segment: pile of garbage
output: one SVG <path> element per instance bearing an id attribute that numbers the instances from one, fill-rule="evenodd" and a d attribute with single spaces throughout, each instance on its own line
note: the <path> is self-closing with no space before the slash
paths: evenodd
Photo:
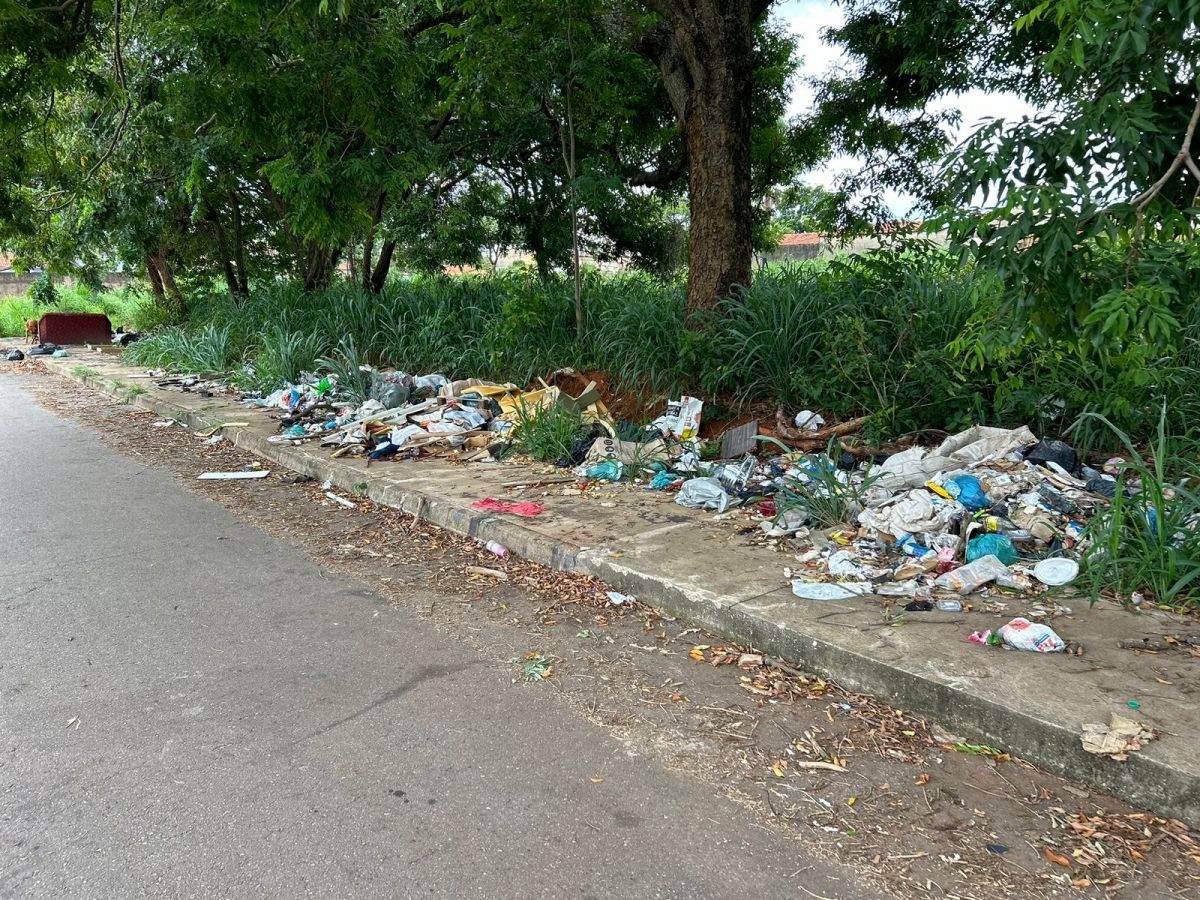
<path id="1" fill-rule="evenodd" d="M 1087 467 L 1067 443 L 1037 438 L 1028 428 L 1006 429 L 976 426 L 952 436 L 933 449 L 917 446 L 864 458 L 846 451 L 826 452 L 848 425 L 827 426 L 821 416 L 805 409 L 778 431 L 791 445 L 759 437 L 757 421 L 728 430 L 718 441 L 700 439 L 703 401 L 686 395 L 668 403 L 662 415 L 644 427 L 614 421 L 592 382 L 577 396 L 543 381 L 535 391 L 473 379 L 451 381 L 441 374 L 418 375 L 363 367 L 366 399 L 356 403 L 334 375 L 308 375 L 267 395 L 243 394 L 247 404 L 280 412 L 280 433 L 271 440 L 300 443 L 315 440 L 338 456 L 405 460 L 452 450 L 463 461 L 494 462 L 508 454 L 512 428 L 559 404 L 579 413 L 587 428 L 559 464 L 583 481 L 635 483 L 650 491 L 673 492 L 676 504 L 725 516 L 735 509 L 752 517 L 760 537 L 795 555 L 795 564 L 784 571 L 797 597 L 806 600 L 840 600 L 867 595 L 895 599 L 908 611 L 959 610 L 977 600 L 986 607 L 998 588 L 1035 596 L 1075 580 L 1084 527 L 1097 507 L 1115 496 L 1118 459 L 1097 470 Z M 192 375 L 158 382 L 201 393 L 226 389 L 219 380 Z M 1015 620 L 995 634 L 980 635 L 980 642 L 1013 646 L 1031 634 Z M 1071 611 L 1050 597 L 1027 611 L 1037 618 Z M 1036 649 L 1059 648 L 1039 632 Z M 782 452 L 761 453 L 765 440 Z"/>
<path id="2" fill-rule="evenodd" d="M 527 392 L 511 384 L 495 384 L 476 379 L 452 381 L 440 374 L 413 375 L 397 370 L 363 369 L 363 376 L 369 383 L 364 402 L 355 402 L 334 376 L 308 375 L 267 395 L 244 395 L 249 406 L 282 411 L 279 434 L 272 437 L 272 441 L 301 443 L 312 439 L 333 450 L 333 457 L 364 457 L 369 461 L 419 457 L 444 450 L 471 451 L 462 459 L 497 460 L 511 448 L 504 438 L 521 418 L 532 419 L 551 406 L 564 405 L 579 413 L 584 420 L 612 433 L 612 423 L 605 407 L 594 389 L 574 397 L 551 385 Z"/>
<path id="3" fill-rule="evenodd" d="M 1028 428 L 1006 429 L 977 426 L 950 437 L 933 449 L 916 446 L 861 461 L 850 453 L 785 452 L 766 459 L 748 453 L 742 460 L 697 461 L 684 469 L 675 464 L 649 471 L 651 489 L 677 489 L 677 504 L 724 513 L 741 506 L 757 520 L 763 537 L 795 554 L 795 566 L 784 569 L 794 594 L 805 601 L 844 600 L 867 595 L 894 599 L 908 611 L 958 611 L 973 603 L 999 613 L 1005 607 L 995 589 L 1014 590 L 1033 602 L 1028 614 L 1040 618 L 1072 613 L 1045 593 L 1072 582 L 1079 574 L 1078 556 L 1086 524 L 1098 507 L 1115 497 L 1120 459 L 1110 459 L 1100 471 L 1083 464 L 1073 448 L 1060 441 L 1039 439 Z M 1063 649 L 1063 641 L 1046 626 L 1016 618 L 1002 629 L 977 636 L 980 643 L 1046 652 Z M 816 431 L 825 423 L 806 410 L 796 417 L 796 426 Z"/>

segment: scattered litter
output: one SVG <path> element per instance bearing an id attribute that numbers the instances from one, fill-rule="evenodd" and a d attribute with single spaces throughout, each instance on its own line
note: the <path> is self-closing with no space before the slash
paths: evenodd
<path id="1" fill-rule="evenodd" d="M 730 498 L 721 485 L 718 479 L 710 477 L 697 477 L 683 483 L 675 500 L 678 505 L 698 509 L 713 509 L 721 513 L 725 512 L 730 502 Z"/>
<path id="2" fill-rule="evenodd" d="M 817 432 L 826 424 L 826 420 L 819 414 L 810 410 L 803 410 L 796 414 L 794 419 L 794 423 L 797 428 L 807 431 L 813 432 Z"/>
<path id="3" fill-rule="evenodd" d="M 620 606 L 630 604 L 635 602 L 635 598 L 629 595 L 614 591 L 607 591 L 606 595 L 610 603 L 615 606 Z"/>
<path id="4" fill-rule="evenodd" d="M 206 472 L 198 476 L 198 480 L 242 480 L 263 478 L 269 476 L 269 470 L 255 470 L 251 471 Z"/>
<path id="5" fill-rule="evenodd" d="M 525 517 L 533 517 L 545 512 L 546 508 L 540 503 L 530 501 L 518 502 L 503 501 L 492 498 L 486 498 L 472 503 L 472 507 L 479 510 L 502 512 L 506 512 Z"/>
<path id="6" fill-rule="evenodd" d="M 494 578 L 500 581 L 508 581 L 509 577 L 506 573 L 500 570 L 477 566 L 467 566 L 465 571 L 469 574 L 479 575 Z"/>
<path id="7" fill-rule="evenodd" d="M 995 555 L 985 555 L 966 565 L 948 572 L 936 579 L 935 586 L 954 591 L 960 594 L 968 594 L 1008 572 L 1007 568 Z"/>
<path id="8" fill-rule="evenodd" d="M 504 557 L 508 555 L 509 551 L 505 546 L 493 540 L 494 541 L 487 541 L 484 546 L 487 551 L 498 557 Z"/>
<path id="9" fill-rule="evenodd" d="M 1141 749 L 1143 744 L 1155 738 L 1155 733 L 1144 725 L 1113 713 L 1108 724 L 1086 724 L 1082 726 L 1081 741 L 1083 749 L 1089 753 L 1106 756 L 1117 761 L 1127 760 L 1127 754 Z"/>
<path id="10" fill-rule="evenodd" d="M 1018 554 L 1012 542 L 1006 535 L 996 533 L 982 535 L 969 541 L 967 546 L 966 555 L 968 562 L 972 562 L 984 556 L 994 556 L 1003 564 L 1007 566 L 1016 563 L 1019 558 Z"/>
<path id="11" fill-rule="evenodd" d="M 813 600 L 844 600 L 871 593 L 873 586 L 869 583 L 839 583 L 809 582 L 796 580 L 792 582 L 792 590 L 794 595 L 802 599 Z"/>
<path id="12" fill-rule="evenodd" d="M 1079 570 L 1079 564 L 1074 560 L 1057 557 L 1043 560 L 1036 565 L 1033 570 L 1034 576 L 1042 583 L 1049 586 L 1058 586 L 1068 584 L 1078 576 Z"/>
<path id="13" fill-rule="evenodd" d="M 161 428 L 170 427 L 178 423 L 173 419 L 165 419 L 152 423 L 152 427 Z"/>
<path id="14" fill-rule="evenodd" d="M 325 491 L 325 496 L 331 500 L 347 508 L 353 509 L 357 507 L 357 504 L 330 491 Z"/>
<path id="15" fill-rule="evenodd" d="M 974 632 L 969 639 L 974 642 L 987 645 L 1000 646 L 1011 649 L 1045 653 L 1062 651 L 1065 647 L 1065 643 L 1054 630 L 1044 624 L 1031 622 L 1027 619 L 1019 617 L 1014 619 L 996 631 Z"/>

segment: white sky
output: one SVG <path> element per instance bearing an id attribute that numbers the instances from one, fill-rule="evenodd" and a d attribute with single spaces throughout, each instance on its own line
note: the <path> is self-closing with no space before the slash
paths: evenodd
<path id="1" fill-rule="evenodd" d="M 844 56 L 821 40 L 822 29 L 841 25 L 844 19 L 842 8 L 831 0 L 782 0 L 773 7 L 773 15 L 787 24 L 798 39 L 798 51 L 803 60 L 788 109 L 789 118 L 809 110 L 813 99 L 813 91 L 805 81 L 806 77 L 818 76 L 846 61 Z M 963 111 L 962 122 L 955 136 L 956 140 L 964 138 L 985 118 L 1017 118 L 1032 112 L 1032 108 L 1019 97 L 1009 94 L 988 94 L 981 91 L 968 91 L 951 101 L 941 101 L 934 107 L 940 110 L 955 106 Z M 855 161 L 851 156 L 832 160 L 820 168 L 806 174 L 805 181 L 830 187 L 838 173 L 853 168 Z M 903 217 L 908 211 L 913 198 L 899 195 L 885 197 L 894 214 Z"/>

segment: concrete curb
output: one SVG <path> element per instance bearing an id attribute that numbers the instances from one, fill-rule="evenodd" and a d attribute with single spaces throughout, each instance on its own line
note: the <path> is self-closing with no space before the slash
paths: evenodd
<path id="1" fill-rule="evenodd" d="M 601 549 L 585 549 L 531 530 L 513 519 L 486 513 L 411 485 L 416 479 L 397 479 L 322 457 L 294 445 L 272 443 L 249 429 L 227 429 L 224 435 L 240 448 L 292 470 L 349 490 L 365 481 L 369 498 L 479 541 L 497 540 L 519 555 L 552 568 L 595 576 L 672 616 L 678 616 L 733 641 L 744 643 L 838 682 L 850 690 L 877 697 L 903 709 L 917 711 L 974 740 L 1000 747 L 1042 768 L 1140 806 L 1200 827 L 1200 778 L 1194 770 L 1156 752 L 1158 742 L 1120 764 L 1082 751 L 1078 722 L 1035 713 L 964 688 L 952 678 L 935 678 L 900 659 L 883 660 L 878 653 L 862 651 L 789 619 L 785 609 L 795 607 L 786 588 L 748 599 L 727 598 L 688 582 L 656 572 L 652 559 L 615 559 Z M 134 405 L 177 420 L 198 432 L 218 425 L 224 420 L 175 405 L 162 395 L 150 391 L 133 398 Z M 51 371 L 121 400 L 128 400 L 127 389 L 116 388 L 97 377 L 72 371 L 75 360 L 45 360 Z"/>

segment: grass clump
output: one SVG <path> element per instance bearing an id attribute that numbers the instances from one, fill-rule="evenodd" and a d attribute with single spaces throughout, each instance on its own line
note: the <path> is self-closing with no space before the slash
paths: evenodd
<path id="1" fill-rule="evenodd" d="M 1110 504 L 1098 511 L 1086 527 L 1083 563 L 1094 603 L 1102 592 L 1110 592 L 1123 602 L 1138 591 L 1161 604 L 1180 607 L 1194 605 L 1200 598 L 1200 492 L 1196 491 L 1197 442 L 1189 436 L 1181 439 L 1168 436 L 1166 409 L 1162 409 L 1157 434 L 1146 455 L 1141 453 L 1125 433 L 1101 416 L 1089 416 L 1114 432 L 1125 448 L 1129 460 L 1118 469 L 1116 495 Z"/>
<path id="2" fill-rule="evenodd" d="M 519 452 L 538 460 L 555 461 L 568 455 L 574 443 L 586 431 L 581 414 L 557 404 L 546 407 L 531 407 L 518 403 L 511 435 L 513 443 Z"/>

